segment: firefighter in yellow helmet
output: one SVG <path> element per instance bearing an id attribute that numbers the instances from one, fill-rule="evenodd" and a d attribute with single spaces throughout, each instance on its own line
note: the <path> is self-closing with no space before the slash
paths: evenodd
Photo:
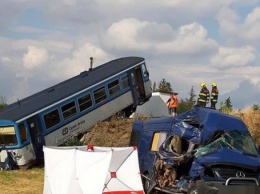
<path id="1" fill-rule="evenodd" d="M 213 82 L 212 85 L 211 96 L 210 97 L 211 107 L 212 109 L 216 109 L 216 104 L 218 100 L 218 96 L 219 92 L 217 87 L 217 83 L 215 82 Z"/>
<path id="2" fill-rule="evenodd" d="M 197 106 L 207 107 L 206 106 L 206 105 L 209 101 L 210 96 L 209 91 L 206 86 L 206 84 L 207 83 L 203 82 L 200 84 L 201 88 L 199 95 L 199 97 L 197 101 Z"/>

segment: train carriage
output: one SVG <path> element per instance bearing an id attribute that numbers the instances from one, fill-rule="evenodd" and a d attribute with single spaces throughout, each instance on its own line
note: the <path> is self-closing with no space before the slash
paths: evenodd
<path id="1" fill-rule="evenodd" d="M 127 117 L 135 110 L 136 106 L 144 103 L 149 100 L 152 94 L 151 83 L 144 58 L 140 57 L 125 57 L 116 59 L 94 68 L 90 67 L 88 71 L 82 72 L 78 75 L 21 100 L 0 109 L 0 150 L 4 149 L 7 151 L 1 151 L 1 162 L 5 161 L 10 152 L 16 164 L 20 167 L 26 167 L 43 158 L 42 145 L 53 146 L 57 146 L 62 144 L 73 136 L 89 131 L 98 121 L 102 121 L 114 115 L 119 112 L 123 112 Z"/>

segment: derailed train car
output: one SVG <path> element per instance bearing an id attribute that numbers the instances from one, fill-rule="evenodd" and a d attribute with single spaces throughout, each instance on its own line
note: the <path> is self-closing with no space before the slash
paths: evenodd
<path id="1" fill-rule="evenodd" d="M 260 158 L 255 144 L 246 126 L 240 118 L 222 113 L 216 110 L 200 107 L 196 107 L 191 110 L 183 113 L 175 117 L 168 117 L 154 118 L 144 121 L 138 120 L 134 123 L 131 136 L 130 146 L 138 146 L 140 171 L 142 174 L 144 186 L 146 194 L 153 193 L 173 193 L 203 194 L 209 193 L 213 194 L 232 193 L 248 193 L 252 194 L 260 193 L 259 183 L 260 179 Z"/>
<path id="2" fill-rule="evenodd" d="M 88 71 L 84 71 L 77 75 L 66 80 L 0 109 L 0 168 L 6 169 L 23 168 L 27 168 L 43 160 L 43 146 L 57 146 L 62 145 L 70 139 L 90 131 L 97 122 L 110 118 L 114 115 L 119 116 L 121 115 L 130 116 L 137 106 L 142 104 L 148 101 L 152 94 L 151 82 L 144 58 L 140 57 L 131 56 L 119 58 L 93 68 L 93 58 L 91 58 L 90 67 Z"/>

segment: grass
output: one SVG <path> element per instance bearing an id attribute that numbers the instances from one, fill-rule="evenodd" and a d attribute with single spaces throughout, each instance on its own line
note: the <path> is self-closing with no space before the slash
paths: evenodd
<path id="1" fill-rule="evenodd" d="M 0 183 L 1 187 L 0 192 L 2 194 L 39 194 L 43 193 L 44 179 L 44 167 L 34 167 L 28 170 L 8 171 L 0 171 Z M 125 119 L 120 120 L 116 121 L 112 119 L 110 122 L 103 122 L 97 123 L 93 130 L 93 132 L 86 135 L 87 142 L 84 143 L 90 143 L 94 145 L 103 146 L 114 147 L 127 146 L 129 141 L 132 124 L 133 121 Z M 241 112 L 232 112 L 228 114 L 234 115 L 240 117 L 244 121 L 247 126 L 257 145 L 260 145 L 260 111 L 254 111 L 249 108 Z"/>
<path id="2" fill-rule="evenodd" d="M 244 122 L 248 128 L 256 144 L 256 145 L 260 145 L 260 110 L 255 110 L 255 111 L 248 107 L 243 110 L 243 112 L 240 111 L 236 112 L 232 112 L 229 114 L 234 115 L 240 117 Z"/>
<path id="3" fill-rule="evenodd" d="M 4 171 L 0 171 L 0 186 L 1 184 L 0 193 L 3 194 L 39 194 L 43 193 L 44 175 L 44 168 L 40 167 L 33 167 L 32 169 L 26 170 L 22 170 Z"/>

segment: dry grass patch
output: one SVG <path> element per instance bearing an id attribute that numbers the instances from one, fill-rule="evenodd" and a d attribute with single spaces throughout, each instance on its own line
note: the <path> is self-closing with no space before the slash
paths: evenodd
<path id="1" fill-rule="evenodd" d="M 22 170 L 4 171 L 0 171 L 0 181 L 1 189 L 0 193 L 3 194 L 39 194 L 43 193 L 44 175 L 44 169 L 35 167 L 34 168 L 27 170 Z"/>
<path id="2" fill-rule="evenodd" d="M 256 143 L 256 145 L 260 145 L 260 112 L 259 110 L 255 111 L 252 110 L 252 108 L 247 108 L 242 112 L 233 112 L 229 114 L 231 114 L 240 117 L 244 122 L 248 128 L 250 132 Z"/>

